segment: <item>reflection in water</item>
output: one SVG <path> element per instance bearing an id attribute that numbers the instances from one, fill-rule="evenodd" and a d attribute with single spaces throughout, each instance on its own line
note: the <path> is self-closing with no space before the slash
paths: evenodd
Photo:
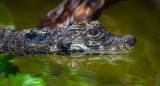
<path id="1" fill-rule="evenodd" d="M 48 55 L 50 54 L 35 55 L 31 54 L 33 55 L 30 55 L 18 57 L 14 60 L 18 61 L 14 63 L 19 66 L 21 74 L 22 73 L 33 74 L 42 78 L 46 81 L 48 86 L 52 86 L 53 83 L 57 85 L 55 86 L 59 86 L 63 84 L 60 82 L 63 82 L 70 85 L 67 86 L 69 86 L 74 83 L 78 85 L 82 84 L 92 86 L 99 84 L 96 86 L 102 86 L 100 85 L 106 84 L 111 81 L 115 82 L 118 84 L 123 84 L 124 81 L 122 80 L 128 79 L 128 76 L 133 76 L 128 74 L 127 75 L 122 71 L 124 71 L 123 67 L 125 67 L 129 64 L 133 63 L 134 62 L 134 58 L 130 55 L 132 54 L 111 55 L 85 55 L 81 57 L 74 57 L 70 55 L 66 56 L 58 55 Z M 116 72 L 119 71 L 119 73 Z M 102 81 L 105 80 L 105 82 Z M 125 83 L 127 82 L 126 80 Z"/>
<path id="2" fill-rule="evenodd" d="M 130 63 L 134 61 L 133 56 L 132 58 L 130 54 L 111 55 L 84 55 L 80 57 L 76 57 L 76 55 L 72 56 L 73 55 L 64 56 L 66 55 L 57 55 L 43 54 L 39 55 L 41 54 L 31 54 L 29 55 L 23 56 L 23 58 L 37 58 L 39 60 L 46 61 L 50 61 L 50 64 L 59 64 L 70 67 L 70 68 L 79 69 L 83 69 L 84 71 L 95 72 L 96 72 L 96 71 L 98 67 L 98 65 L 102 65 L 107 63 L 111 64 L 115 64 L 116 66 L 116 63 L 113 63 L 118 61 Z M 21 56 L 20 58 L 22 58 Z M 94 65 L 96 66 L 93 66 Z"/>
<path id="3" fill-rule="evenodd" d="M 48 55 L 47 58 L 52 60 L 53 62 L 54 63 L 61 64 L 72 68 L 79 69 L 86 71 L 92 72 L 96 72 L 97 68 L 98 70 L 99 65 L 100 65 L 113 62 L 116 61 L 132 62 L 134 61 L 132 57 L 129 56 L 129 54 L 125 54 L 121 55 L 100 55 L 90 56 L 74 57 L 63 56 L 53 55 Z M 42 56 L 42 58 L 46 57 L 45 55 L 41 55 L 40 57 Z"/>

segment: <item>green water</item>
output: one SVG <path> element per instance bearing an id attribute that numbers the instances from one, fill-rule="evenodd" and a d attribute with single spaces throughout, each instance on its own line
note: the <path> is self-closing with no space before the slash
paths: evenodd
<path id="1" fill-rule="evenodd" d="M 160 57 L 159 53 L 160 49 L 160 0 L 124 0 L 126 1 L 121 1 L 112 5 L 104 10 L 99 18 L 98 18 L 108 30 L 114 34 L 118 35 L 122 35 L 131 34 L 137 37 L 137 42 L 133 50 L 130 54 L 116 55 L 103 55 L 97 56 L 99 55 L 91 56 L 71 56 L 49 55 L 30 55 L 18 57 L 14 58 L 11 62 L 13 65 L 17 66 L 20 72 L 17 72 L 17 75 L 12 74 L 8 75 L 8 78 L 4 78 L 5 76 L 4 72 L 0 72 L 0 86 L 160 86 Z M 56 0 L 22 0 L 24 1 L 18 0 L 0 0 L 0 27 L 8 27 L 22 29 L 31 28 L 35 27 L 38 23 L 38 19 L 45 13 L 51 9 L 57 7 L 60 1 Z M 13 71 L 13 69 L 9 71 Z"/>

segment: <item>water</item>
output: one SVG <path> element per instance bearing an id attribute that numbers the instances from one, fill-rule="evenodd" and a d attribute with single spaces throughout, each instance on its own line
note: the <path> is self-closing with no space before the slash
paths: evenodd
<path id="1" fill-rule="evenodd" d="M 69 86 L 160 86 L 160 57 L 159 53 L 160 45 L 160 2 L 157 0 L 124 0 L 126 1 L 121 1 L 112 5 L 104 10 L 99 18 L 98 18 L 108 30 L 112 33 L 118 35 L 122 35 L 131 34 L 137 37 L 137 42 L 133 50 L 130 54 L 114 55 L 90 55 L 77 57 L 75 56 L 48 55 L 31 55 L 16 57 L 12 63 L 18 67 L 20 72 L 15 76 L 13 75 L 9 75 L 8 78 L 4 78 L 4 73 L 0 73 L 0 86 L 54 86 L 64 86 L 62 85 Z M 0 15 L 0 23 L 3 27 L 7 27 L 5 26 L 21 29 L 36 27 L 39 17 L 43 15 L 46 12 L 54 7 L 58 6 L 61 1 L 57 1 L 51 4 L 51 0 L 46 1 L 44 0 L 35 1 L 37 0 L 22 0 L 24 1 L 16 0 L 12 1 L 6 0 L 5 1 L 1 0 Z M 16 4 L 12 3 L 16 1 Z"/>

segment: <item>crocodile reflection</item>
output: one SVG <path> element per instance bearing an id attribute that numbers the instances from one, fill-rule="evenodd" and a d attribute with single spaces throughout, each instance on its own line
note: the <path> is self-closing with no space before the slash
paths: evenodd
<path id="1" fill-rule="evenodd" d="M 87 56 L 89 55 L 84 55 L 80 57 L 74 57 L 77 55 L 70 55 L 66 56 L 65 54 L 65 56 L 59 55 L 43 54 L 38 54 L 38 55 L 33 54 L 24 56 L 19 59 L 25 60 L 24 59 L 23 57 L 27 58 L 26 59 L 30 58 L 34 58 L 35 60 L 35 57 L 38 61 L 47 62 L 51 65 L 55 65 L 53 64 L 64 66 L 68 68 L 70 68 L 86 71 L 94 73 L 95 72 L 99 69 L 100 69 L 102 68 L 98 66 L 101 66 L 105 64 L 112 65 L 116 65 L 120 64 L 116 62 L 120 62 L 125 63 L 131 64 L 130 63 L 134 62 L 134 58 L 131 55 L 131 53 L 127 54 L 115 55 L 91 55 Z M 50 66 L 51 68 L 54 66 Z"/>
<path id="2" fill-rule="evenodd" d="M 62 54 L 64 55 L 78 52 L 83 53 L 87 51 L 89 53 L 84 53 L 86 54 L 90 53 L 90 50 L 92 54 L 101 54 L 102 52 L 96 53 L 96 51 L 117 50 L 118 50 L 124 47 L 128 47 L 129 48 L 134 46 L 136 42 L 136 38 L 132 35 L 130 35 L 118 36 L 111 33 L 98 21 L 93 21 L 88 24 L 89 23 L 74 23 L 70 26 L 66 26 L 58 27 L 54 29 L 46 28 L 40 30 L 36 29 L 29 29 L 21 31 L 14 29 L 7 29 L 9 28 L 4 29 L 0 28 L 0 52 L 1 54 L 8 53 L 14 53 L 18 55 L 33 54 Z M 105 54 L 118 54 L 116 53 L 109 53 L 103 52 L 104 55 Z"/>

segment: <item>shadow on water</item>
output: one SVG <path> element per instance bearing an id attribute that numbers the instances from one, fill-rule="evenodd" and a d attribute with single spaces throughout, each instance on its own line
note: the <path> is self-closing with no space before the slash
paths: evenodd
<path id="1" fill-rule="evenodd" d="M 131 34 L 135 36 L 137 40 L 137 43 L 134 48 L 134 51 L 129 54 L 115 55 L 90 55 L 78 57 L 72 56 L 50 55 L 29 55 L 21 57 L 15 57 L 11 63 L 17 66 L 19 71 L 16 76 L 12 75 L 8 75 L 8 79 L 5 79 L 3 73 L 0 73 L 0 86 L 8 85 L 13 86 L 38 86 L 36 85 L 43 86 L 60 86 L 64 85 L 69 86 L 83 86 L 81 85 L 90 86 L 160 86 L 160 61 L 159 54 L 160 44 L 159 46 L 160 40 L 160 24 L 159 26 L 160 18 L 160 2 L 157 0 L 125 0 L 114 4 L 108 8 L 105 9 L 99 18 L 98 18 L 108 30 L 114 34 L 119 35 Z M 0 0 L 0 22 L 1 26 L 14 26 L 19 29 L 19 28 L 23 29 L 27 28 L 36 27 L 39 17 L 43 15 L 44 13 L 57 6 L 61 1 L 57 1 L 52 4 L 52 0 L 45 1 L 43 0 L 38 1 L 34 0 L 33 1 L 29 0 L 23 0 L 23 2 L 19 0 L 13 0 L 14 1 L 7 0 Z M 13 5 L 13 1 L 16 3 L 18 3 Z"/>

